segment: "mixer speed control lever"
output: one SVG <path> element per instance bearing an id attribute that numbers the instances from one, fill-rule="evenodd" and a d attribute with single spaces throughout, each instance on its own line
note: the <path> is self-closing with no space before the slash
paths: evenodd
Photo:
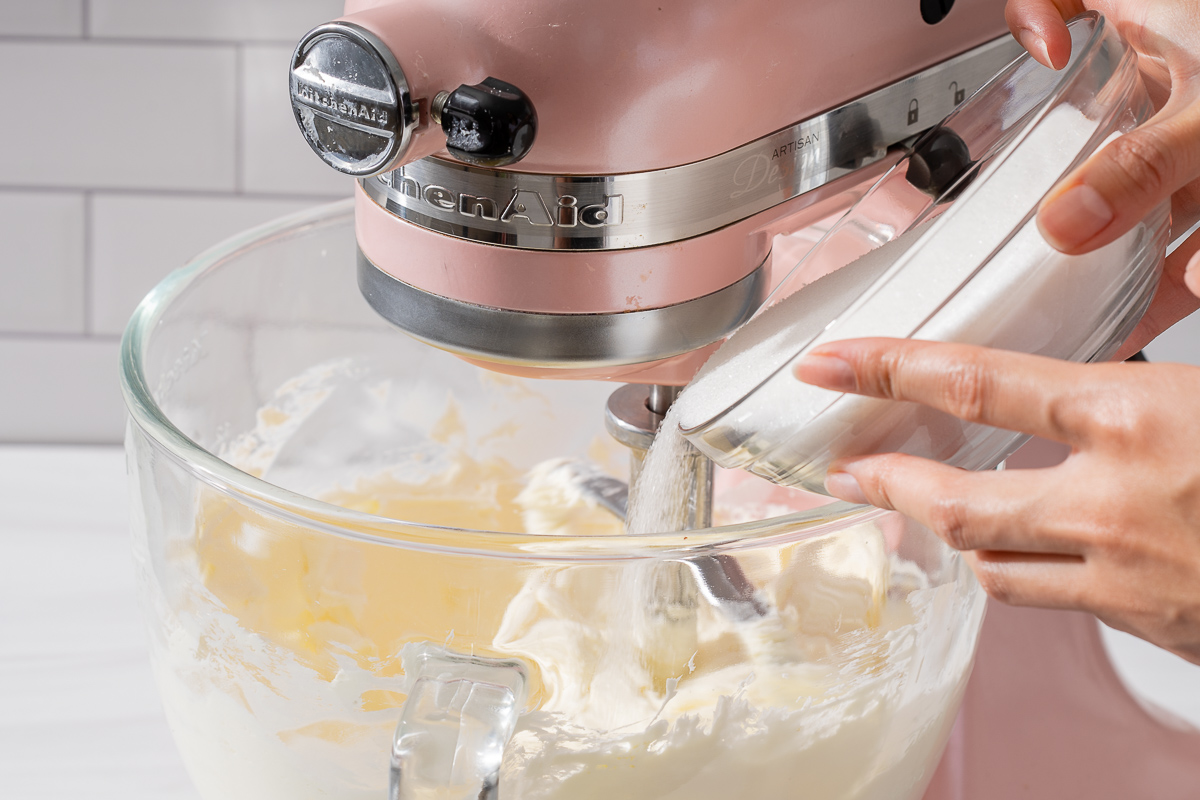
<path id="1" fill-rule="evenodd" d="M 473 86 L 462 85 L 452 92 L 438 92 L 431 105 L 431 115 L 435 123 L 440 124 L 447 138 L 447 151 L 456 159 L 473 165 L 491 167 L 504 166 L 522 160 L 532 147 L 537 129 L 537 113 L 532 103 L 524 92 L 512 84 L 490 77 Z"/>
<path id="2" fill-rule="evenodd" d="M 951 128 L 939 126 L 923 134 L 913 145 L 906 174 L 907 181 L 920 191 L 943 203 L 954 200 L 976 177 L 980 165 L 972 157 L 968 145 Z"/>

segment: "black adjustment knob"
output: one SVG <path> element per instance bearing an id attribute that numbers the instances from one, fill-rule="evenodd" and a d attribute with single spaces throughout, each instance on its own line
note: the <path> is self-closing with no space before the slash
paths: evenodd
<path id="1" fill-rule="evenodd" d="M 910 155 L 906 175 L 908 182 L 922 192 L 943 202 L 953 200 L 973 181 L 976 164 L 971 159 L 969 147 L 953 130 L 939 127 L 927 133 L 916 142 Z"/>
<path id="2" fill-rule="evenodd" d="M 936 24 L 945 18 L 950 11 L 954 3 L 954 0 L 921 0 L 920 5 L 921 14 L 924 21 L 929 24 Z"/>
<path id="3" fill-rule="evenodd" d="M 470 164 L 492 167 L 515 163 L 527 155 L 534 142 L 537 126 L 536 110 L 526 94 L 512 84 L 490 77 L 475 86 L 463 85 L 451 93 L 441 93 L 434 101 L 432 110 L 435 121 L 439 122 L 447 138 L 447 149 L 454 158 Z"/>

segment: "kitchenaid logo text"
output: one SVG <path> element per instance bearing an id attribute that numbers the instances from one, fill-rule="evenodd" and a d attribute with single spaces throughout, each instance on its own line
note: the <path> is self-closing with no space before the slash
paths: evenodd
<path id="1" fill-rule="evenodd" d="M 326 112 L 334 116 L 361 123 L 370 123 L 382 127 L 389 125 L 389 109 L 349 97 L 339 97 L 335 94 L 304 83 L 297 81 L 294 93 L 295 98 L 306 105 Z"/>
<path id="2" fill-rule="evenodd" d="M 392 172 L 379 176 L 380 181 L 411 201 L 442 212 L 456 212 L 462 216 L 511 224 L 527 224 L 540 227 L 574 228 L 580 226 L 587 228 L 596 228 L 620 225 L 623 219 L 623 195 L 605 195 L 601 203 L 582 205 L 577 197 L 570 195 L 561 195 L 545 198 L 538 191 L 526 189 L 514 189 L 511 196 L 500 201 L 487 196 L 456 192 L 435 184 L 422 185 L 412 177 Z"/>

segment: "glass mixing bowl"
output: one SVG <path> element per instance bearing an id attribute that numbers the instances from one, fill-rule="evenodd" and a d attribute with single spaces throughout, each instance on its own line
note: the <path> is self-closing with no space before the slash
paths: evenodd
<path id="1" fill-rule="evenodd" d="M 604 405 L 613 383 L 527 381 L 494 374 L 403 336 L 373 314 L 356 288 L 353 221 L 348 202 L 289 218 L 229 240 L 166 279 L 139 305 L 121 345 L 136 559 L 156 678 L 181 754 L 206 800 L 405 797 L 634 798 L 780 797 L 798 792 L 821 798 L 920 798 L 938 761 L 970 670 L 983 612 L 983 594 L 960 558 L 928 531 L 898 515 L 834 502 L 737 472 L 719 474 L 714 500 L 717 528 L 629 537 L 608 511 L 549 486 L 535 466 L 555 457 L 583 458 L 621 479 L 630 459 L 604 432 Z M 713 576 L 749 587 L 755 611 L 739 614 L 713 597 Z M 530 513 L 548 514 L 558 535 L 526 533 Z"/>

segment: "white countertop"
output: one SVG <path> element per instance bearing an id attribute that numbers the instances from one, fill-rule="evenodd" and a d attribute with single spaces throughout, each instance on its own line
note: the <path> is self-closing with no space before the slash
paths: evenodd
<path id="1" fill-rule="evenodd" d="M 171 737 L 152 679 L 130 554 L 124 454 L 120 447 L 4 447 L 0 447 L 0 797 L 26 800 L 198 800 Z"/>

